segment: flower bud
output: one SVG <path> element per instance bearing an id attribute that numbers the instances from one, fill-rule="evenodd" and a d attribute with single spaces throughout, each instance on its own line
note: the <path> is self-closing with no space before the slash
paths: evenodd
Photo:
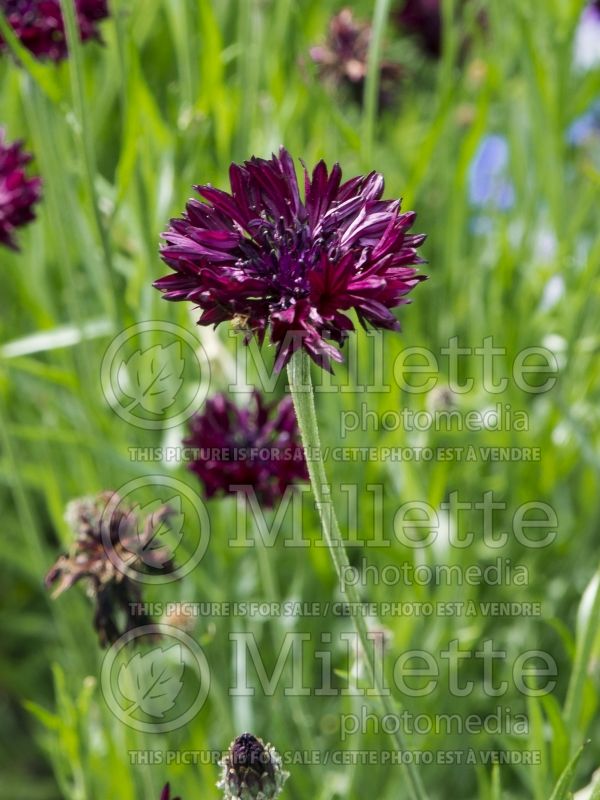
<path id="1" fill-rule="evenodd" d="M 160 800 L 181 800 L 181 798 L 177 797 L 171 798 L 170 789 L 170 785 L 168 782 L 164 787 L 161 793 Z"/>
<path id="2" fill-rule="evenodd" d="M 274 747 L 249 733 L 243 733 L 232 742 L 228 751 L 220 763 L 223 771 L 218 787 L 224 791 L 224 800 L 273 800 L 278 797 L 289 774 L 282 769 L 281 759 Z"/>

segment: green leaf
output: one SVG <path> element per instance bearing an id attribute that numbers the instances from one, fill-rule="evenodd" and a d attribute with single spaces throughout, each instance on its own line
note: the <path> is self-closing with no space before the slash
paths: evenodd
<path id="1" fill-rule="evenodd" d="M 575 776 L 575 770 L 585 746 L 584 743 L 579 749 L 575 755 L 571 760 L 561 775 L 551 795 L 550 800 L 566 800 L 569 796 L 569 791 Z"/>
<path id="2" fill-rule="evenodd" d="M 544 733 L 544 721 L 540 703 L 538 698 L 533 697 L 528 698 L 528 706 L 530 726 L 529 743 L 529 748 L 533 751 L 540 753 L 540 760 L 539 764 L 532 765 L 529 771 L 532 783 L 533 793 L 535 800 L 547 800 L 547 782 L 548 774 L 546 766 L 546 747 Z"/>
<path id="3" fill-rule="evenodd" d="M 555 777 L 559 776 L 567 765 L 570 746 L 570 741 L 569 734 L 562 713 L 560 706 L 554 695 L 549 694 L 542 697 L 541 701 L 552 730 L 551 750 L 552 758 L 553 773 Z"/>
<path id="4" fill-rule="evenodd" d="M 492 771 L 491 792 L 491 800 L 502 800 L 502 794 L 500 772 L 500 768 L 498 764 L 494 764 Z"/>
<path id="5" fill-rule="evenodd" d="M 23 704 L 27 711 L 34 715 L 48 730 L 56 731 L 60 729 L 60 719 L 57 715 L 52 713 L 33 701 L 26 700 Z"/>
<path id="6" fill-rule="evenodd" d="M 565 704 L 565 716 L 572 740 L 579 738 L 579 727 L 586 685 L 587 674 L 594 642 L 600 626 L 600 571 L 597 571 L 585 590 L 579 607 L 577 621 L 576 652 Z"/>

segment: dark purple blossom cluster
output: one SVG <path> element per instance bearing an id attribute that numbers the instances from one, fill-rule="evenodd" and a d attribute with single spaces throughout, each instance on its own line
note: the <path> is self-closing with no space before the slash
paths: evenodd
<path id="1" fill-rule="evenodd" d="M 193 301 L 201 310 L 200 325 L 216 325 L 228 319 L 246 330 L 247 339 L 255 334 L 262 343 L 268 330 L 276 349 L 275 370 L 282 370 L 295 351 L 304 348 L 316 363 L 331 371 L 331 361 L 342 361 L 341 353 L 325 339 L 329 339 L 342 346 L 354 325 L 348 314 L 353 309 L 360 323 L 398 331 L 399 322 L 390 310 L 407 302 L 407 295 L 425 277 L 416 270 L 423 261 L 416 252 L 426 236 L 409 233 L 416 217 L 413 212 L 400 213 L 400 200 L 383 200 L 384 180 L 376 171 L 342 182 L 342 171 L 338 163 L 329 171 L 321 160 L 310 175 L 304 168 L 304 195 L 302 199 L 292 158 L 284 147 L 269 160 L 255 158 L 230 168 L 231 194 L 204 184 L 195 188 L 205 202 L 191 199 L 182 218 L 172 219 L 161 255 L 174 272 L 154 282 L 168 301 Z"/>
<path id="2" fill-rule="evenodd" d="M 426 53 L 435 57 L 439 57 L 442 46 L 442 21 L 440 0 L 404 0 L 400 7 L 396 11 L 394 15 L 396 21 L 401 29 L 415 38 Z"/>
<path id="3" fill-rule="evenodd" d="M 7 143 L 2 129 L 0 129 L 0 243 L 12 249 L 18 249 L 15 236 L 16 229 L 35 219 L 34 205 L 39 201 L 41 194 L 41 179 L 37 177 L 28 178 L 25 169 L 32 159 L 31 155 L 23 150 L 21 142 Z"/>
<path id="4" fill-rule="evenodd" d="M 393 18 L 400 31 L 412 37 L 424 53 L 433 58 L 439 58 L 442 52 L 443 44 L 443 28 L 442 5 L 441 0 L 403 0 L 393 14 Z M 473 9 L 476 5 L 469 0 L 457 0 L 456 9 L 462 24 L 469 6 Z M 483 9 L 476 9 L 476 24 L 480 29 L 486 30 L 488 22 L 488 16 Z M 460 52 L 463 57 L 467 54 L 471 38 L 465 33 L 460 41 Z"/>
<path id="5" fill-rule="evenodd" d="M 190 424 L 190 433 L 183 443 L 195 450 L 195 457 L 189 467 L 200 480 L 208 497 L 233 493 L 233 486 L 252 488 L 263 505 L 272 506 L 288 487 L 299 480 L 308 480 L 308 474 L 291 398 L 286 398 L 278 404 L 266 404 L 259 392 L 254 392 L 250 403 L 241 409 L 225 395 L 219 394 L 208 400 L 204 412 L 193 417 Z"/>
<path id="6" fill-rule="evenodd" d="M 0 8 L 21 43 L 35 56 L 40 59 L 46 59 L 57 62 L 67 57 L 68 49 L 64 21 L 59 0 L 0 0 Z M 109 15 L 107 0 L 74 0 L 81 41 L 85 42 L 92 39 L 100 39 L 98 23 Z"/>
<path id="7" fill-rule="evenodd" d="M 372 28 L 369 23 L 356 19 L 351 9 L 346 8 L 334 15 L 330 22 L 326 44 L 314 46 L 310 51 L 310 56 L 319 69 L 319 73 L 324 82 L 331 84 L 336 88 L 342 86 L 350 90 L 351 97 L 358 102 L 362 102 L 368 68 L 369 49 L 372 35 Z M 387 107 L 393 103 L 403 70 L 400 64 L 389 60 L 383 60 L 379 67 L 379 107 Z"/>

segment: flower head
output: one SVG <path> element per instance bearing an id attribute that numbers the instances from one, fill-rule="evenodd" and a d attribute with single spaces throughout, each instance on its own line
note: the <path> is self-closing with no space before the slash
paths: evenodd
<path id="1" fill-rule="evenodd" d="M 443 29 L 442 6 L 441 0 L 401 0 L 400 6 L 394 13 L 395 21 L 401 30 L 414 38 L 424 53 L 434 58 L 438 58 L 441 54 L 443 43 Z M 488 16 L 484 10 L 477 11 L 475 20 L 479 28 L 486 30 L 488 23 Z M 460 44 L 461 56 L 466 55 L 470 42 L 470 38 L 466 33 L 462 38 Z M 457 0 L 457 11 L 462 16 L 469 5 L 469 0 Z M 461 16 L 461 29 L 465 27 Z"/>
<path id="2" fill-rule="evenodd" d="M 440 57 L 442 42 L 442 21 L 440 0 L 404 0 L 403 5 L 394 15 L 400 27 L 417 39 L 425 52 L 434 57 Z"/>
<path id="3" fill-rule="evenodd" d="M 68 54 L 67 41 L 60 0 L 0 0 L 0 8 L 6 17 L 8 22 L 23 45 L 37 58 L 51 60 L 57 62 L 65 58 Z M 81 41 L 100 38 L 98 23 L 109 15 L 107 0 L 74 0 Z"/>
<path id="4" fill-rule="evenodd" d="M 227 753 L 221 761 L 222 777 L 217 786 L 224 791 L 224 800 L 275 800 L 280 794 L 288 773 L 283 770 L 281 759 L 274 747 L 249 733 L 244 733 L 233 741 Z"/>
<path id="5" fill-rule="evenodd" d="M 116 492 L 103 492 L 96 496 L 77 499 L 68 504 L 64 517 L 74 535 L 74 541 L 68 554 L 60 556 L 46 576 L 46 585 L 54 588 L 53 595 L 54 599 L 81 580 L 86 580 L 88 594 L 95 602 L 94 624 L 102 646 L 112 643 L 123 633 L 151 621 L 144 615 L 133 616 L 132 605 L 140 602 L 139 588 L 121 565 L 125 564 L 130 568 L 159 569 L 170 565 L 170 554 L 163 549 L 154 546 L 157 531 L 172 512 L 168 506 L 162 506 L 149 516 L 142 518 L 135 508 L 124 504 Z M 125 618 L 124 627 L 120 626 L 119 618 L 122 614 Z"/>
<path id="6" fill-rule="evenodd" d="M 593 141 L 597 141 L 600 136 L 600 101 L 596 101 L 587 112 L 580 116 L 572 123 L 567 132 L 567 139 L 572 145 L 579 146 L 585 145 Z"/>
<path id="7" fill-rule="evenodd" d="M 189 467 L 203 483 L 207 496 L 234 493 L 233 486 L 252 488 L 261 503 L 269 507 L 296 481 L 309 479 L 303 450 L 299 442 L 299 433 L 291 399 L 287 397 L 277 405 L 268 405 L 258 392 L 254 392 L 250 403 L 241 409 L 224 394 L 218 394 L 207 401 L 205 410 L 191 419 L 189 436 L 184 440 L 184 444 L 195 449 L 195 456 Z"/>
<path id="8" fill-rule="evenodd" d="M 585 71 L 596 68 L 600 63 L 600 2 L 591 2 L 584 8 L 576 31 L 574 47 L 574 63 L 580 70 Z"/>
<path id="9" fill-rule="evenodd" d="M 25 167 L 32 160 L 32 156 L 24 151 L 20 142 L 15 142 L 10 145 L 6 143 L 4 131 L 0 128 L 0 243 L 12 249 L 18 250 L 14 235 L 16 229 L 35 219 L 34 205 L 38 202 L 41 196 L 41 181 L 40 177 L 28 178 L 25 173 Z"/>
<path id="10" fill-rule="evenodd" d="M 324 45 L 314 46 L 310 51 L 311 58 L 318 65 L 321 77 L 327 83 L 348 88 L 356 101 L 362 101 L 368 66 L 368 60 L 372 29 L 369 23 L 355 19 L 351 9 L 346 8 L 331 18 L 327 40 Z M 386 106 L 392 103 L 397 85 L 402 73 L 400 64 L 384 60 L 380 65 L 380 106 Z"/>
<path id="11" fill-rule="evenodd" d="M 426 237 L 408 233 L 415 219 L 414 212 L 400 213 L 400 200 L 383 200 L 384 178 L 375 172 L 342 182 L 342 169 L 336 163 L 330 172 L 321 160 L 310 176 L 305 167 L 305 192 L 302 200 L 291 155 L 283 148 L 269 160 L 255 158 L 230 168 L 231 195 L 208 185 L 195 187 L 205 202 L 191 199 L 182 218 L 172 220 L 161 255 L 174 272 L 154 282 L 170 301 L 190 300 L 203 310 L 198 324 L 207 325 L 232 320 L 246 329 L 246 339 L 255 334 L 262 343 L 268 330 L 276 349 L 275 370 L 280 370 L 297 350 L 304 348 L 317 364 L 331 370 L 331 360 L 342 361 L 342 355 L 327 339 L 343 344 L 354 325 L 346 313 L 353 309 L 361 323 L 396 330 L 400 325 L 390 309 L 407 302 L 406 296 L 423 277 L 415 267 L 423 262 L 416 251 Z"/>
<path id="12" fill-rule="evenodd" d="M 502 135 L 488 135 L 482 140 L 471 165 L 469 177 L 469 191 L 471 203 L 475 206 L 482 207 L 489 207 L 502 211 L 508 211 L 515 203 L 515 192 L 514 187 L 508 176 L 510 154 L 508 142 Z"/>

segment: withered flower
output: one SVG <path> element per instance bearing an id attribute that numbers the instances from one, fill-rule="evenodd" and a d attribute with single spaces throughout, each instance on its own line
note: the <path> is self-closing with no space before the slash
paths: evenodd
<path id="1" fill-rule="evenodd" d="M 95 496 L 76 499 L 68 504 L 65 518 L 75 537 L 69 552 L 60 556 L 47 575 L 45 581 L 47 588 L 53 587 L 52 597 L 56 598 L 81 580 L 85 581 L 88 596 L 95 602 L 94 626 L 98 633 L 100 644 L 104 647 L 116 641 L 123 633 L 151 622 L 147 615 L 135 612 L 141 602 L 140 589 L 134 578 L 135 571 L 150 572 L 154 570 L 168 569 L 172 566 L 169 553 L 157 540 L 160 531 L 172 512 L 168 506 L 162 506 L 145 518 L 134 508 L 124 503 L 116 492 L 106 491 Z"/>
<path id="2" fill-rule="evenodd" d="M 327 38 L 325 44 L 312 47 L 310 53 L 313 62 L 318 65 L 322 80 L 336 88 L 341 86 L 349 90 L 352 97 L 356 102 L 362 102 L 365 81 L 368 69 L 368 61 L 372 30 L 371 24 L 355 18 L 351 9 L 345 8 L 331 18 Z M 379 96 L 380 106 L 385 107 L 392 104 L 402 75 L 402 66 L 395 62 L 385 60 L 379 64 L 380 92 Z"/>

